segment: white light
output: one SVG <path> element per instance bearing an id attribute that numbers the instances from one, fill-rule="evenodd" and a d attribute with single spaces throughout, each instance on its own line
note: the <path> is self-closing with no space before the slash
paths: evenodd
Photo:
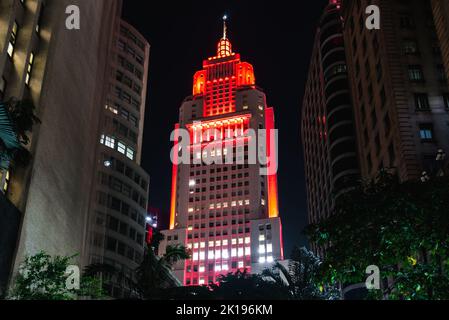
<path id="1" fill-rule="evenodd" d="M 151 222 L 152 220 L 152 218 L 150 217 L 146 217 L 146 221 L 148 222 Z"/>
<path id="2" fill-rule="evenodd" d="M 199 272 L 202 272 L 200 273 L 205 272 L 205 267 L 204 266 L 200 266 L 199 268 Z"/>
<path id="3" fill-rule="evenodd" d="M 244 266 L 244 262 L 243 261 L 239 261 L 238 264 L 238 268 L 243 268 Z"/>
<path id="4" fill-rule="evenodd" d="M 270 253 L 274 250 L 273 249 L 272 244 L 267 244 L 267 252 Z"/>
<path id="5" fill-rule="evenodd" d="M 204 279 L 200 279 L 199 281 L 199 285 L 204 285 L 205 284 L 205 280 Z"/>
<path id="6" fill-rule="evenodd" d="M 195 180 L 190 180 L 189 182 L 189 186 L 192 187 L 196 185 L 196 184 Z"/>
<path id="7" fill-rule="evenodd" d="M 227 17 L 229 16 L 225 15 L 223 16 L 223 20 L 227 21 L 226 20 L 229 18 Z"/>
<path id="8" fill-rule="evenodd" d="M 108 168 L 112 166 L 112 161 L 108 160 L 107 160 L 105 161 L 104 162 L 104 166 Z"/>
<path id="9" fill-rule="evenodd" d="M 267 261 L 268 263 L 272 263 L 274 261 L 273 256 L 272 257 L 271 255 L 267 257 Z"/>
<path id="10" fill-rule="evenodd" d="M 265 246 L 263 245 L 259 245 L 259 252 L 260 254 L 264 254 L 265 252 Z"/>
<path id="11" fill-rule="evenodd" d="M 265 263 L 266 261 L 265 257 L 263 256 L 261 257 L 259 257 L 259 263 Z"/>
<path id="12" fill-rule="evenodd" d="M 259 237 L 259 241 L 265 241 L 265 235 L 260 235 Z"/>
<path id="13" fill-rule="evenodd" d="M 245 244 L 250 244 L 250 237 L 246 237 L 245 240 Z"/>

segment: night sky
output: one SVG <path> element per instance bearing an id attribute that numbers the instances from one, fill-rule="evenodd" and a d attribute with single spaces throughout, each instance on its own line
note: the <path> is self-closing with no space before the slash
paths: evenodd
<path id="1" fill-rule="evenodd" d="M 148 40 L 151 46 L 148 96 L 146 110 L 142 165 L 151 176 L 150 195 L 150 206 L 160 208 L 164 214 L 162 228 L 167 228 L 171 185 L 170 134 L 178 118 L 178 110 L 185 97 L 191 95 L 194 72 L 202 69 L 202 60 L 215 55 L 217 43 L 222 34 L 222 17 L 225 13 L 229 16 L 228 35 L 233 45 L 234 52 L 240 53 L 243 60 L 254 65 L 257 85 L 266 92 L 268 105 L 275 107 L 276 126 L 279 130 L 279 190 L 280 212 L 283 223 L 285 251 L 288 256 L 294 245 L 307 245 L 302 231 L 307 222 L 307 212 L 302 150 L 300 139 L 300 113 L 315 31 L 326 0 L 300 1 L 250 1 L 246 0 L 232 1 L 152 1 L 124 0 L 123 17 L 140 31 Z"/>

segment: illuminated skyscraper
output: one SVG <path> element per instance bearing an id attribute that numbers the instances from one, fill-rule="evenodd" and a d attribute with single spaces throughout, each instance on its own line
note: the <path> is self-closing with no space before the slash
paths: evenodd
<path id="1" fill-rule="evenodd" d="M 225 17 L 223 37 L 219 41 L 216 56 L 209 58 L 203 62 L 203 69 L 194 75 L 193 94 L 185 99 L 180 109 L 180 120 L 175 129 L 175 150 L 173 160 L 170 230 L 164 231 L 166 238 L 161 244 L 158 252 L 164 255 L 167 245 L 183 244 L 191 250 L 192 254 L 190 259 L 177 265 L 175 269 L 177 277 L 186 285 L 199 285 L 215 282 L 219 275 L 246 269 L 254 274 L 274 261 L 283 259 L 282 228 L 278 210 L 276 164 L 276 140 L 269 137 L 274 130 L 274 109 L 267 106 L 264 92 L 256 84 L 252 65 L 241 61 L 239 54 L 233 52 L 231 43 L 227 36 L 226 21 Z M 177 138 L 183 132 L 188 132 L 189 142 Z M 259 148 L 255 161 L 251 161 L 257 140 Z M 267 129 L 267 135 L 258 137 L 259 129 Z M 182 158 L 190 161 L 177 164 Z M 267 174 L 260 173 L 270 167 Z"/>

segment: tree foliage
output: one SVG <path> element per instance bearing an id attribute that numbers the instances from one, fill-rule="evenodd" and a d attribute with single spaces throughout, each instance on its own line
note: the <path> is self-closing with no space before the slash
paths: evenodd
<path id="1" fill-rule="evenodd" d="M 263 272 L 264 276 L 274 280 L 279 286 L 284 286 L 287 288 L 291 298 L 297 300 L 327 300 L 336 299 L 338 296 L 337 288 L 333 285 L 331 286 L 321 283 L 320 274 L 319 274 L 321 262 L 320 259 L 311 252 L 305 248 L 294 247 L 287 267 L 278 262 L 274 265 L 272 269 L 268 269 Z"/>
<path id="2" fill-rule="evenodd" d="M 436 177 L 427 182 L 415 181 L 400 183 L 397 177 L 383 170 L 375 179 L 363 182 L 337 199 L 335 215 L 308 228 L 307 233 L 312 241 L 326 249 L 326 256 L 320 269 L 323 280 L 329 283 L 339 282 L 345 284 L 364 283 L 366 278 L 365 271 L 367 266 L 375 265 L 380 268 L 382 278 L 385 282 L 380 292 L 371 294 L 378 298 L 401 299 L 449 299 L 449 293 L 449 181 L 448 177 Z"/>
<path id="3" fill-rule="evenodd" d="M 44 252 L 41 252 L 35 255 L 26 257 L 24 262 L 20 266 L 18 275 L 16 276 L 14 284 L 8 298 L 12 300 L 74 300 L 81 296 L 93 299 L 101 298 L 103 294 L 101 287 L 95 279 L 88 277 L 82 277 L 80 280 L 80 290 L 68 289 L 66 283 L 68 276 L 66 273 L 67 268 L 74 257 L 60 256 L 52 257 Z"/>

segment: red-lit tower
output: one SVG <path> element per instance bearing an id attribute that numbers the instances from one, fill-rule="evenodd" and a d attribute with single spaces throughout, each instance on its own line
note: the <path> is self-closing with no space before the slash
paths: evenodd
<path id="1" fill-rule="evenodd" d="M 259 272 L 274 261 L 283 259 L 282 228 L 278 210 L 277 187 L 276 139 L 270 138 L 274 132 L 274 117 L 273 108 L 267 107 L 265 94 L 256 85 L 253 66 L 246 62 L 242 62 L 239 54 L 233 52 L 231 43 L 228 38 L 225 17 L 223 37 L 219 40 L 216 55 L 203 61 L 203 69 L 194 74 L 193 95 L 185 99 L 180 109 L 180 120 L 175 129 L 175 147 L 173 171 L 170 222 L 170 230 L 164 231 L 166 238 L 161 244 L 159 252 L 164 255 L 167 245 L 183 244 L 192 251 L 191 259 L 178 264 L 175 269 L 177 275 L 184 285 L 200 285 L 215 282 L 219 275 L 246 269 L 251 272 Z M 177 138 L 184 129 L 190 138 L 188 145 Z M 189 159 L 191 163 L 176 163 L 181 157 Z M 258 136 L 259 129 L 267 129 L 265 136 Z M 253 149 L 259 152 L 252 161 Z M 269 168 L 267 174 L 261 174 L 265 168 Z"/>

